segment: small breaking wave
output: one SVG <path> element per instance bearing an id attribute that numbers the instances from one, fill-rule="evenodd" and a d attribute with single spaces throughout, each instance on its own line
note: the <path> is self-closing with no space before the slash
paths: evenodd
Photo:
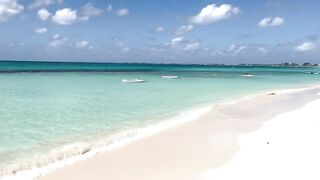
<path id="1" fill-rule="evenodd" d="M 188 122 L 194 121 L 204 114 L 208 112 L 212 109 L 212 106 L 207 106 L 181 113 L 176 116 L 164 120 L 155 124 L 140 128 L 132 129 L 124 132 L 118 133 L 105 139 L 90 143 L 77 143 L 64 146 L 58 149 L 53 150 L 45 155 L 33 158 L 33 160 L 25 161 L 25 163 L 20 163 L 10 167 L 0 173 L 0 180 L 17 180 L 15 179 L 31 180 L 36 179 L 43 175 L 53 171 L 70 165 L 76 162 L 92 157 L 97 154 L 103 152 L 108 151 L 122 147 L 136 141 L 155 134 L 161 132 L 165 131 L 172 128 Z"/>

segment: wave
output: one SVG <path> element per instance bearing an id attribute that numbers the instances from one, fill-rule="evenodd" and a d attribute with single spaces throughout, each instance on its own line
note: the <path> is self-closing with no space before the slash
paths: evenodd
<path id="1" fill-rule="evenodd" d="M 96 141 L 91 143 L 76 143 L 64 146 L 58 149 L 53 150 L 44 156 L 32 158 L 32 161 L 25 161 L 25 163 L 19 164 L 12 166 L 1 172 L 0 176 L 0 180 L 14 180 L 18 179 L 29 180 L 35 179 L 48 173 L 53 171 L 70 165 L 82 160 L 92 157 L 97 154 L 103 152 L 113 150 L 124 146 L 136 141 L 155 134 L 195 120 L 211 110 L 213 106 L 209 105 L 203 107 L 188 111 L 183 112 L 171 118 L 166 119 L 153 125 L 150 125 L 145 127 L 133 129 L 123 132 L 115 134 L 103 140 Z"/>

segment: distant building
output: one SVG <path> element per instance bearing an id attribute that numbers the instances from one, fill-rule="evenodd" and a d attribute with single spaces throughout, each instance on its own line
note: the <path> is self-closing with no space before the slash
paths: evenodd
<path id="1" fill-rule="evenodd" d="M 284 62 L 280 65 L 285 66 L 291 66 L 295 67 L 299 66 L 299 64 L 290 62 Z"/>
<path id="2" fill-rule="evenodd" d="M 319 66 L 319 64 L 314 64 L 306 62 L 307 63 L 303 63 L 302 66 Z"/>
<path id="3" fill-rule="evenodd" d="M 306 62 L 307 63 L 303 63 L 302 66 L 313 66 L 313 64 Z"/>

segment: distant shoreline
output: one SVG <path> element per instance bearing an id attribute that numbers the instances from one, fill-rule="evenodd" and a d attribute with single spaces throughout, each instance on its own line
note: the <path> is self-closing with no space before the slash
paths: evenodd
<path id="1" fill-rule="evenodd" d="M 150 65 L 175 66 L 200 66 L 198 67 L 206 66 L 211 67 L 209 66 L 218 67 L 258 67 L 262 66 L 266 67 L 270 66 L 271 67 L 315 67 L 320 66 L 319 64 L 310 63 L 308 63 L 312 65 L 306 65 L 295 63 L 290 63 L 286 65 L 285 63 L 275 64 L 252 64 L 248 63 L 230 64 L 221 64 L 217 63 L 209 64 L 204 64 L 174 63 L 156 63 L 132 62 L 134 63 L 126 62 L 102 62 L 74 61 L 58 61 L 38 60 L 0 60 L 0 66 L 2 62 L 3 63 L 34 63 L 49 64 L 53 63 L 64 64 L 93 64 L 109 64 L 130 65 Z"/>

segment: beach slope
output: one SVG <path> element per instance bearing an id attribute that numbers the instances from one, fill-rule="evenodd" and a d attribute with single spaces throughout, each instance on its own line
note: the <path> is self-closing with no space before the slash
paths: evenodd
<path id="1" fill-rule="evenodd" d="M 316 108 L 320 105 L 319 97 L 320 88 L 310 88 L 303 90 L 274 92 L 275 94 L 265 94 L 243 99 L 232 103 L 227 103 L 214 106 L 210 112 L 202 116 L 197 120 L 139 140 L 120 148 L 98 154 L 93 157 L 55 171 L 39 178 L 42 180 L 71 179 L 83 180 L 88 179 L 137 180 L 155 180 L 230 179 L 320 179 L 320 172 L 314 171 L 320 164 L 319 153 L 320 141 L 316 141 L 320 131 L 319 113 Z M 311 173 L 302 177 L 305 172 Z"/>

